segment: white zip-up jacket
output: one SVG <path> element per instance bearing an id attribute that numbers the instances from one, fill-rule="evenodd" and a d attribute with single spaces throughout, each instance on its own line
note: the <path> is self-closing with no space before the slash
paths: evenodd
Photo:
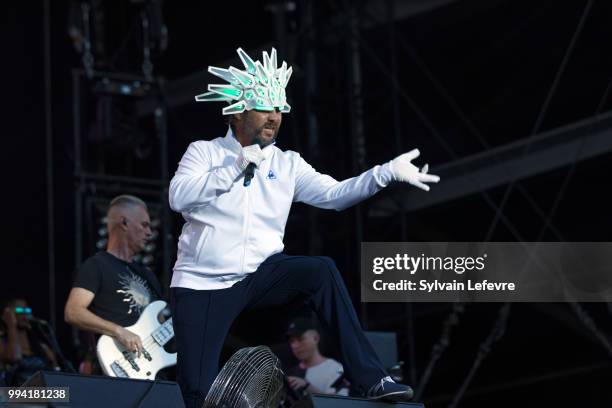
<path id="1" fill-rule="evenodd" d="M 263 149 L 265 158 L 256 170 L 251 185 L 243 187 L 244 172 L 235 164 L 242 147 L 229 129 L 226 136 L 209 141 L 198 141 L 191 144 L 180 161 L 178 169 L 170 183 L 169 198 L 171 209 L 182 213 L 185 221 L 178 243 L 178 252 L 170 287 L 181 287 L 201 290 L 228 288 L 256 270 L 266 258 L 283 250 L 283 240 L 286 223 L 292 202 L 303 202 L 320 208 L 342 210 L 373 195 L 387 185 L 394 178 L 388 165 L 376 166 L 358 176 L 339 182 L 330 176 L 319 173 L 294 151 L 283 151 L 271 144 Z"/>

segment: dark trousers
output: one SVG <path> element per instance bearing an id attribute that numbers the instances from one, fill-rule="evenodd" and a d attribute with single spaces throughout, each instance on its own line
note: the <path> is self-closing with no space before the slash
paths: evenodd
<path id="1" fill-rule="evenodd" d="M 353 385 L 365 390 L 387 374 L 362 330 L 346 288 L 333 259 L 326 257 L 292 256 L 277 254 L 268 258 L 257 270 L 230 288 L 217 290 L 195 290 L 183 288 L 173 288 L 171 301 L 178 356 L 177 369 L 177 380 L 182 390 L 187 408 L 200 407 L 218 372 L 220 353 L 226 336 L 235 318 L 245 309 L 254 309 L 287 304 L 303 297 L 307 299 L 322 323 L 335 335 L 346 374 Z"/>

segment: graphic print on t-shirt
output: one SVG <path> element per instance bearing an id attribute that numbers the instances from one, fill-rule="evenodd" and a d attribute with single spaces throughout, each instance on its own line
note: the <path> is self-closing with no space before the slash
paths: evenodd
<path id="1" fill-rule="evenodd" d="M 139 316 L 142 311 L 151 301 L 151 293 L 144 279 L 137 275 L 127 268 L 127 273 L 121 273 L 119 276 L 119 285 L 123 288 L 117 290 L 117 293 L 123 294 L 123 301 L 130 304 L 128 314 L 132 314 L 134 310 Z"/>

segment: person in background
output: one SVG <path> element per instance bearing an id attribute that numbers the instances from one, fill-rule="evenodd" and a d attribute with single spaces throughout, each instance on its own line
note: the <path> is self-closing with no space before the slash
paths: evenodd
<path id="1" fill-rule="evenodd" d="M 142 339 L 125 328 L 136 323 L 142 312 L 150 302 L 161 299 L 161 285 L 151 270 L 133 262 L 134 256 L 144 249 L 152 234 L 148 210 L 145 202 L 135 196 L 121 195 L 111 201 L 107 214 L 108 242 L 106 250 L 97 253 L 89 258 L 81 265 L 65 306 L 65 321 L 85 331 L 112 336 L 127 349 L 139 354 L 142 350 Z"/>
<path id="2" fill-rule="evenodd" d="M 342 364 L 335 360 L 322 355 L 319 348 L 321 337 L 317 324 L 310 318 L 295 318 L 289 323 L 286 333 L 292 353 L 300 363 L 287 371 L 289 387 L 300 393 L 306 392 L 314 393 L 344 395 L 348 395 L 348 384 L 344 377 L 344 370 Z"/>
<path id="3" fill-rule="evenodd" d="M 37 323 L 31 322 L 32 311 L 25 300 L 17 298 L 6 301 L 2 308 L 2 327 L 0 331 L 0 367 L 4 367 L 4 380 L 7 386 L 19 386 L 39 370 L 60 370 L 56 355 L 50 347 L 44 340 L 44 335 Z"/>

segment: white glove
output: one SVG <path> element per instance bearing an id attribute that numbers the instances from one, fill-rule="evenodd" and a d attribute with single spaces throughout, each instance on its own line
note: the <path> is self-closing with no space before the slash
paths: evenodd
<path id="1" fill-rule="evenodd" d="M 236 163 L 241 170 L 244 171 L 250 163 L 254 163 L 257 167 L 263 161 L 265 157 L 259 145 L 257 144 L 253 144 L 242 148 L 241 152 L 238 157 Z"/>
<path id="2" fill-rule="evenodd" d="M 391 171 L 396 181 L 407 182 L 426 191 L 429 191 L 430 187 L 423 183 L 437 183 L 441 179 L 436 175 L 427 174 L 428 170 L 428 166 L 427 164 L 419 171 L 418 167 L 417 167 L 410 162 L 421 154 L 418 149 L 414 149 L 409 152 L 401 155 L 391 161 L 390 166 Z"/>

